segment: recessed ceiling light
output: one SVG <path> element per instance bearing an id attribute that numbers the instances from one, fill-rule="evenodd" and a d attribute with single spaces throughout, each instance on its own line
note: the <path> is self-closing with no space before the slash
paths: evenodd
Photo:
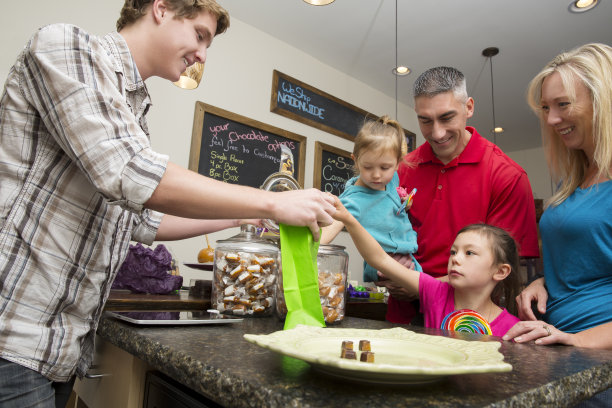
<path id="1" fill-rule="evenodd" d="M 575 13 L 581 13 L 592 9 L 600 2 L 597 0 L 574 0 L 569 6 L 569 11 Z"/>
<path id="2" fill-rule="evenodd" d="M 403 76 L 407 75 L 411 73 L 411 69 L 405 66 L 398 66 L 392 70 L 392 73 L 399 76 Z"/>
<path id="3" fill-rule="evenodd" d="M 302 0 L 305 2 L 312 5 L 319 6 L 327 5 L 332 3 L 336 0 Z"/>
<path id="4" fill-rule="evenodd" d="M 505 130 L 501 127 L 495 127 L 493 131 L 495 132 L 493 133 L 503 133 L 504 131 Z"/>

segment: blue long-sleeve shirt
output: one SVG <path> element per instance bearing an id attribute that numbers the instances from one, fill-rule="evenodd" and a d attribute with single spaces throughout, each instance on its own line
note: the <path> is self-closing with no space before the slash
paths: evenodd
<path id="1" fill-rule="evenodd" d="M 398 209 L 403 205 L 396 189 L 399 185 L 399 178 L 397 172 L 383 191 L 355 185 L 359 177 L 354 177 L 347 181 L 344 191 L 339 197 L 344 206 L 379 243 L 387 253 L 412 254 L 418 249 L 417 236 L 411 225 L 406 211 L 402 210 L 397 215 Z M 364 263 L 364 281 L 374 281 L 378 280 L 375 269 Z M 422 270 L 413 256 L 416 270 Z"/>

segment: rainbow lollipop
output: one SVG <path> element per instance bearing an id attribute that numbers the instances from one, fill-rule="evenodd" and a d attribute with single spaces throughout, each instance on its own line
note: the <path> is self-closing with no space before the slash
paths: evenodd
<path id="1" fill-rule="evenodd" d="M 441 329 L 472 333 L 491 335 L 492 333 L 490 326 L 486 319 L 476 312 L 469 309 L 463 309 L 449 313 L 444 319 L 441 325 Z"/>

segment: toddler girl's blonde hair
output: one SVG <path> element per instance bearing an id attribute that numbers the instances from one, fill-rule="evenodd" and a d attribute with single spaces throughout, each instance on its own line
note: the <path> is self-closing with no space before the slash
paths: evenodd
<path id="1" fill-rule="evenodd" d="M 366 121 L 359 131 L 355 139 L 353 153 L 356 162 L 358 161 L 360 154 L 366 151 L 371 151 L 379 153 L 392 152 L 396 156 L 398 163 L 400 162 L 407 151 L 407 146 L 404 131 L 400 124 L 386 115 L 374 120 L 370 120 Z M 354 169 L 356 175 L 360 174 L 357 165 Z"/>

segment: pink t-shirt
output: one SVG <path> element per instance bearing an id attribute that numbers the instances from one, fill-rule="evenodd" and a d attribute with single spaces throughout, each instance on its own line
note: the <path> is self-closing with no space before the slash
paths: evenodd
<path id="1" fill-rule="evenodd" d="M 446 282 L 442 282 L 425 273 L 421 273 L 419 281 L 419 296 L 421 308 L 424 314 L 424 319 L 425 327 L 434 328 L 441 328 L 442 322 L 447 315 L 455 310 L 454 297 L 454 288 Z M 520 320 L 511 314 L 504 308 L 501 314 L 495 319 L 490 324 L 492 335 L 501 337 Z"/>

